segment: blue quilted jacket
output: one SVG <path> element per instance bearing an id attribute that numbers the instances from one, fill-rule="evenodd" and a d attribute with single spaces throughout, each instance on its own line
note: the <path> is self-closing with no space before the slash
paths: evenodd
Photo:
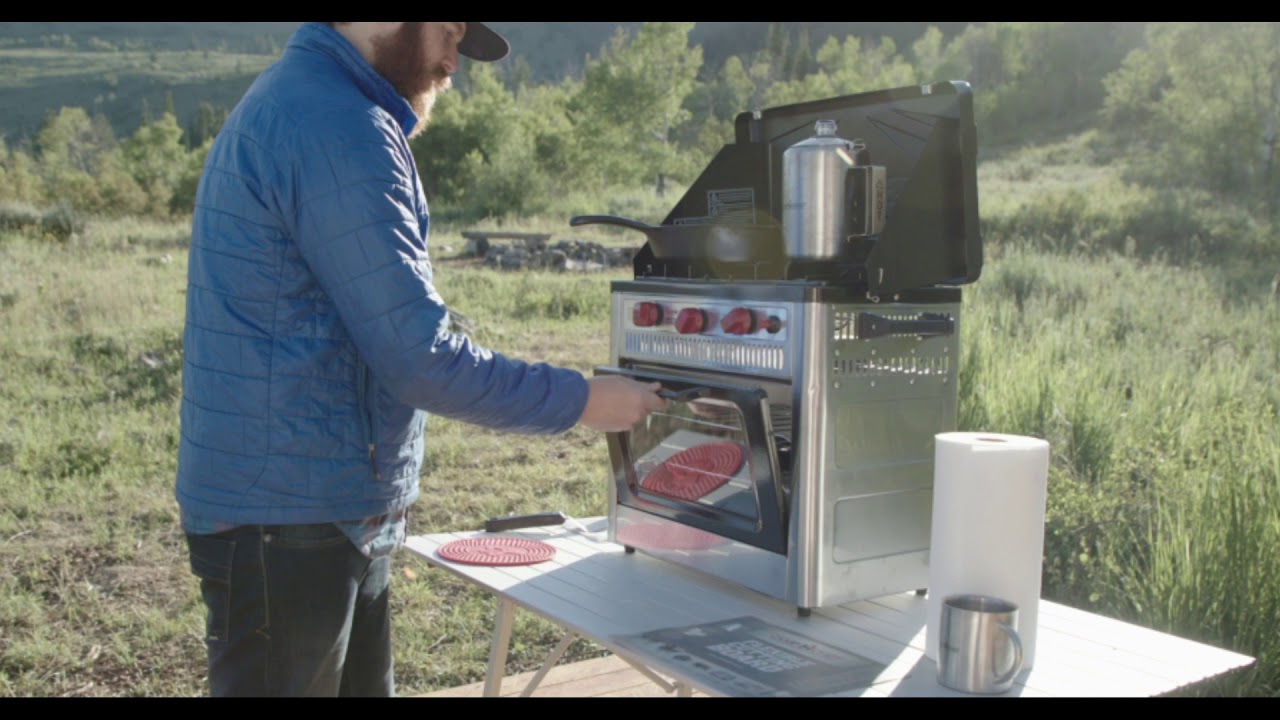
<path id="1" fill-rule="evenodd" d="M 417 500 L 427 412 L 523 435 L 559 433 L 577 424 L 589 391 L 580 372 L 506 358 L 450 331 L 446 304 L 435 288 L 428 252 L 429 209 L 406 137 L 419 120 L 409 106 L 339 33 L 318 22 L 300 27 L 279 60 L 254 82 L 213 143 L 197 194 L 189 262 L 176 497 L 185 513 L 233 524 L 315 523 L 370 517 L 402 509 Z"/>

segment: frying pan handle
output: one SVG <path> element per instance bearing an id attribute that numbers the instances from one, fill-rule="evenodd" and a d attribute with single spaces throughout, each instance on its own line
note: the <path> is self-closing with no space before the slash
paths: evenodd
<path id="1" fill-rule="evenodd" d="M 637 220 L 617 216 L 603 215 L 584 215 L 582 216 L 575 216 L 570 219 L 570 225 L 575 227 L 590 224 L 606 224 L 620 226 L 645 232 L 651 231 L 655 227 Z"/>

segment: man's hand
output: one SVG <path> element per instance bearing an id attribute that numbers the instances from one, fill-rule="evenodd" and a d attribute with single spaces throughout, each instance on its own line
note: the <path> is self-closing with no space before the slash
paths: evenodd
<path id="1" fill-rule="evenodd" d="M 661 387 L 659 383 L 641 383 L 623 376 L 607 375 L 588 378 L 589 394 L 586 407 L 578 423 L 594 430 L 605 432 L 620 432 L 628 430 L 636 423 L 654 411 L 666 409 L 667 401 L 656 394 Z"/>

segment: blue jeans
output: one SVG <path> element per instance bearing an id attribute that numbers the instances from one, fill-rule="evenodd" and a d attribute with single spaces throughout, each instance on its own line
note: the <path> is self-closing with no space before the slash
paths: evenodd
<path id="1" fill-rule="evenodd" d="M 372 560 L 361 553 L 338 527 L 332 524 L 247 526 L 212 535 L 187 534 L 192 571 L 198 578 L 205 607 L 210 690 L 211 696 L 363 696 L 390 697 L 394 695 L 393 665 L 390 641 L 389 591 L 390 559 L 386 556 Z"/>

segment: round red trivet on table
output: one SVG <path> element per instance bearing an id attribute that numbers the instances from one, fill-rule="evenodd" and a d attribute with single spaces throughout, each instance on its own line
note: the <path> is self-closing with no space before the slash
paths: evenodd
<path id="1" fill-rule="evenodd" d="M 505 566 L 534 564 L 548 560 L 555 555 L 555 547 L 543 542 L 524 538 L 501 536 L 480 536 L 453 541 L 440 547 L 437 551 L 441 558 L 459 563 L 473 565 Z"/>
<path id="2" fill-rule="evenodd" d="M 697 500 L 726 483 L 741 467 L 744 453 L 738 443 L 728 442 L 701 444 L 684 450 L 670 457 L 649 473 L 641 483 L 641 487 L 652 492 L 683 500 Z"/>

